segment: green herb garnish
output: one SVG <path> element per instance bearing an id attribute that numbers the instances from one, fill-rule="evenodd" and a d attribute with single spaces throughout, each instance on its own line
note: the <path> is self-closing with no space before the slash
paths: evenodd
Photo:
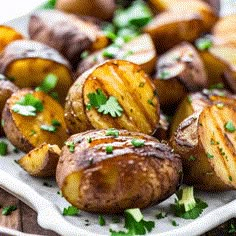
<path id="1" fill-rule="evenodd" d="M 201 38 L 196 41 L 196 47 L 199 49 L 197 50 L 204 51 L 210 49 L 213 45 L 213 43 L 211 39 L 207 38 Z"/>
<path id="2" fill-rule="evenodd" d="M 74 152 L 75 148 L 75 143 L 73 142 L 65 142 L 65 144 L 68 148 L 69 146 L 69 150 L 72 154 Z"/>
<path id="3" fill-rule="evenodd" d="M 105 135 L 107 136 L 111 136 L 118 137 L 119 135 L 119 131 L 118 130 L 113 128 L 109 128 L 108 130 L 107 128 Z"/>
<path id="4" fill-rule="evenodd" d="M 7 153 L 8 144 L 3 141 L 0 141 L 0 156 L 4 156 L 8 154 Z"/>
<path id="5" fill-rule="evenodd" d="M 167 217 L 167 213 L 159 212 L 160 213 L 156 214 L 156 218 L 158 219 L 162 219 L 166 217 Z"/>
<path id="6" fill-rule="evenodd" d="M 225 125 L 226 126 L 224 126 L 227 131 L 232 133 L 236 131 L 236 129 L 232 121 L 228 121 Z"/>
<path id="7" fill-rule="evenodd" d="M 56 128 L 55 126 L 51 125 L 44 125 L 46 124 L 40 126 L 41 131 L 42 130 L 50 132 L 55 133 L 57 129 Z"/>
<path id="8" fill-rule="evenodd" d="M 206 152 L 207 158 L 211 159 L 214 158 L 214 155 L 211 155 L 211 154 L 207 152 L 207 154 Z"/>
<path id="9" fill-rule="evenodd" d="M 132 141 L 131 142 L 134 147 L 143 147 L 145 142 L 143 141 L 145 140 L 136 139 L 132 139 Z"/>
<path id="10" fill-rule="evenodd" d="M 102 226 L 106 225 L 106 222 L 103 216 L 101 215 L 99 215 L 98 218 L 98 222 L 100 226 Z"/>
<path id="11" fill-rule="evenodd" d="M 73 206 L 69 206 L 68 208 L 64 208 L 63 211 L 63 215 L 66 216 L 77 216 L 80 212 L 81 211 L 77 208 Z"/>
<path id="12" fill-rule="evenodd" d="M 2 209 L 2 215 L 9 215 L 18 208 L 16 207 L 18 206 L 12 205 L 5 207 Z"/>
<path id="13" fill-rule="evenodd" d="M 107 147 L 106 145 L 106 152 L 107 154 L 111 154 L 112 153 L 114 148 L 113 147 L 112 145 L 108 145 Z"/>
<path id="14" fill-rule="evenodd" d="M 58 81 L 58 77 L 56 75 L 52 74 L 48 74 L 43 81 L 40 86 L 35 88 L 35 91 L 42 91 L 46 93 L 48 93 L 56 87 Z"/>

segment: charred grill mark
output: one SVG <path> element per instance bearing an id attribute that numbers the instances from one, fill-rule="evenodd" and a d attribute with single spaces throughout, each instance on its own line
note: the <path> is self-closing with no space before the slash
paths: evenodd
<path id="1" fill-rule="evenodd" d="M 225 140 L 224 138 L 226 146 L 230 149 L 234 157 L 235 156 L 236 158 L 236 150 L 235 145 L 234 145 L 229 137 L 230 136 L 226 133 L 224 133 Z"/>

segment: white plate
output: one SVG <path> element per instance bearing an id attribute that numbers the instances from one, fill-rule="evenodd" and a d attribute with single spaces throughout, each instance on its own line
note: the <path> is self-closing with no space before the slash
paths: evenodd
<path id="1" fill-rule="evenodd" d="M 11 145 L 9 145 L 9 155 L 0 158 L 0 186 L 20 199 L 38 212 L 38 224 L 44 228 L 52 230 L 64 236 L 71 236 L 75 235 L 84 236 L 93 236 L 109 235 L 109 229 L 119 230 L 122 228 L 123 222 L 113 225 L 111 216 L 105 216 L 106 222 L 106 226 L 99 226 L 98 221 L 98 215 L 81 212 L 79 216 L 75 217 L 66 217 L 62 216 L 63 207 L 68 207 L 69 203 L 57 193 L 58 189 L 53 179 L 38 179 L 30 176 L 17 165 L 14 161 L 19 159 L 24 153 L 15 154 Z M 199 235 L 215 227 L 231 218 L 236 217 L 236 191 L 232 191 L 220 193 L 205 193 L 197 191 L 196 196 L 207 202 L 209 206 L 197 220 L 186 220 L 174 217 L 170 210 L 170 204 L 174 202 L 174 195 L 160 204 L 142 211 L 146 219 L 155 221 L 156 226 L 149 235 L 167 236 L 184 235 L 188 236 Z M 28 16 L 26 16 L 10 22 L 8 24 L 21 31 L 26 34 Z M 169 216 L 160 220 L 155 219 L 155 214 L 161 211 L 167 212 Z M 15 231 L 10 231 L 0 227 L 0 233 L 10 233 L 12 235 L 26 235 Z M 171 221 L 174 220 L 180 225 L 176 227 L 172 226 Z M 44 181 L 52 185 L 52 187 L 47 187 L 43 185 Z M 86 225 L 89 219 L 89 226 Z"/>

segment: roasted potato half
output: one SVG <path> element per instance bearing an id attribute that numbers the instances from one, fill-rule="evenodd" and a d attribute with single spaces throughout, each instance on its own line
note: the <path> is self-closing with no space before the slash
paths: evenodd
<path id="1" fill-rule="evenodd" d="M 44 92 L 38 92 L 27 89 L 23 89 L 16 92 L 8 99 L 3 110 L 2 117 L 4 124 L 3 128 L 7 138 L 8 138 L 13 145 L 22 151 L 26 152 L 26 153 L 45 142 L 49 144 L 55 144 L 61 147 L 64 145 L 64 141 L 68 138 L 66 131 L 66 127 L 64 119 L 64 111 L 62 107 L 59 103 Z"/>
<path id="2" fill-rule="evenodd" d="M 14 29 L 8 26 L 4 25 L 0 25 L 0 52 L 3 51 L 4 48 L 10 43 L 16 40 L 22 39 L 25 37 L 20 33 L 18 32 Z"/>
<path id="3" fill-rule="evenodd" d="M 56 4 L 56 8 L 59 10 L 71 13 L 82 15 L 94 16 L 95 17 L 106 20 L 110 19 L 113 15 L 114 11 L 116 7 L 115 2 L 114 0 L 94 0 L 90 1 L 86 0 L 57 0 Z"/>
<path id="4" fill-rule="evenodd" d="M 215 104 L 220 107 L 224 105 L 225 104 L 231 105 L 236 107 L 236 96 L 225 90 L 217 90 L 219 89 L 207 90 L 205 89 L 200 92 L 192 93 L 191 93 L 186 96 L 180 104 L 173 118 L 171 125 L 171 134 L 173 134 L 177 129 L 180 123 L 185 119 L 191 115 L 196 112 L 200 112 L 201 111 L 207 106 Z"/>
<path id="5" fill-rule="evenodd" d="M 159 57 L 156 68 L 156 73 L 153 77 L 153 81 L 156 87 L 160 100 L 160 104 L 164 106 L 176 105 L 179 102 L 186 96 L 189 91 L 197 91 L 208 86 L 207 81 L 207 74 L 206 76 L 204 65 L 197 51 L 191 44 L 187 43 L 183 43 L 179 45 L 168 51 Z"/>
<path id="6" fill-rule="evenodd" d="M 181 172 L 182 170 L 180 158 L 171 149 L 167 144 L 161 143 L 156 139 L 150 136 L 135 132 L 131 132 L 123 130 L 107 129 L 109 130 L 89 131 L 71 136 L 66 142 L 67 146 L 63 147 L 56 171 L 56 179 L 64 197 L 73 205 L 82 210 L 93 212 L 110 213 L 119 213 L 128 208 L 143 208 L 161 201 L 165 199 L 176 191 L 181 180 Z M 71 149 L 72 145 L 75 148 Z"/>
<path id="7" fill-rule="evenodd" d="M 235 151 L 236 143 L 235 137 L 236 127 L 236 110 L 235 106 L 225 105 L 220 107 L 216 105 L 205 107 L 199 115 L 195 113 L 183 121 L 180 125 L 172 138 L 171 143 L 174 149 L 181 157 L 183 161 L 184 171 L 184 182 L 195 187 L 197 189 L 209 191 L 221 191 L 225 190 L 236 189 L 236 166 L 235 157 L 236 149 Z"/>
<path id="8" fill-rule="evenodd" d="M 57 164 L 58 164 L 59 156 L 61 151 L 59 147 L 56 145 L 52 145 L 44 143 L 43 144 L 39 146 L 32 150 L 24 156 L 19 159 L 18 162 L 21 167 L 27 172 L 31 175 L 37 177 L 50 177 L 55 176 Z"/>
<path id="9" fill-rule="evenodd" d="M 160 117 L 159 124 L 154 134 L 152 135 L 159 140 L 168 140 L 169 138 L 169 133 L 170 123 L 168 118 L 161 110 L 160 115 Z"/>
<path id="10" fill-rule="evenodd" d="M 66 58 L 67 58 L 75 69 L 80 59 L 81 53 L 85 50 L 97 50 L 105 47 L 108 43 L 108 39 L 99 27 L 95 24 L 90 21 L 87 21 L 75 15 L 71 14 L 67 14 L 59 11 L 53 10 L 43 10 L 45 11 L 40 11 L 33 14 L 31 16 L 29 24 L 29 34 L 31 39 L 44 43 L 51 47 L 56 49 Z"/>
<path id="11" fill-rule="evenodd" d="M 4 107 L 7 100 L 12 94 L 18 90 L 18 87 L 13 84 L 13 83 L 8 80 L 6 80 L 5 81 L 4 76 L 0 75 L 0 120 L 2 116 L 2 112 Z M 3 131 L 2 126 L 4 126 L 4 124 L 3 122 L 0 126 L 0 136 L 2 136 L 3 135 Z M 4 79 L 1 79 L 2 78 Z"/>
<path id="12" fill-rule="evenodd" d="M 17 40 L 8 45 L 0 56 L 0 72 L 9 78 L 13 79 L 15 84 L 21 88 L 35 87 L 40 85 L 47 75 L 51 73 L 58 77 L 58 81 L 55 90 L 58 93 L 60 102 L 64 103 L 68 91 L 74 80 L 72 76 L 71 68 L 67 60 L 62 57 L 56 50 L 38 42 L 30 40 Z"/>
<path id="13" fill-rule="evenodd" d="M 138 131 L 149 134 L 153 134 L 158 125 L 159 119 L 159 103 L 154 84 L 145 72 L 137 64 L 122 60 L 109 60 L 104 63 L 92 68 L 81 75 L 70 89 L 66 100 L 65 109 L 65 119 L 69 133 L 73 134 L 91 129 L 99 129 L 112 127 L 134 131 Z"/>
<path id="14" fill-rule="evenodd" d="M 148 24 L 143 29 L 145 33 L 149 33 L 152 38 L 154 43 L 155 43 L 156 47 L 158 53 L 162 53 L 176 45 L 184 41 L 192 42 L 199 37 L 204 30 L 203 20 L 201 16 L 197 14 L 193 13 L 185 13 L 181 12 L 180 14 L 174 13 L 172 11 L 168 11 L 159 14 L 155 16 L 153 20 Z"/>

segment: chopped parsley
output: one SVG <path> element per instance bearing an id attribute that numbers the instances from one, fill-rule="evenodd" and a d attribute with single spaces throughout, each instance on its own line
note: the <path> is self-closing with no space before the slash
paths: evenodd
<path id="1" fill-rule="evenodd" d="M 58 120 L 54 119 L 51 121 L 51 123 L 52 125 L 56 127 L 62 126 L 61 125 L 61 124 Z"/>
<path id="2" fill-rule="evenodd" d="M 120 223 L 121 220 L 120 219 L 118 216 L 113 216 L 112 219 L 112 223 Z"/>
<path id="3" fill-rule="evenodd" d="M 158 75 L 159 78 L 161 79 L 165 79 L 169 77 L 170 76 L 170 72 L 166 70 L 162 70 Z"/>
<path id="4" fill-rule="evenodd" d="M 87 108 L 89 111 L 92 107 L 97 108 L 97 111 L 105 115 L 109 114 L 111 116 L 114 118 L 116 117 L 120 117 L 122 114 L 123 110 L 122 108 L 115 97 L 111 96 L 107 99 L 107 98 L 101 89 L 97 89 L 95 93 L 90 93 L 87 95 L 89 99 L 89 103 L 87 104 Z"/>
<path id="5" fill-rule="evenodd" d="M 196 157 L 192 155 L 189 157 L 189 161 L 195 161 L 196 159 Z"/>
<path id="6" fill-rule="evenodd" d="M 216 83 L 218 84 L 214 84 L 210 86 L 210 90 L 215 89 L 224 89 L 224 84 L 222 83 Z"/>
<path id="7" fill-rule="evenodd" d="M 119 131 L 118 130 L 113 128 L 109 128 L 108 130 L 107 128 L 105 135 L 108 136 L 118 137 L 119 135 Z"/>
<path id="8" fill-rule="evenodd" d="M 106 222 L 103 216 L 101 215 L 99 215 L 98 218 L 98 222 L 100 226 L 102 226 L 106 225 Z"/>
<path id="9" fill-rule="evenodd" d="M 204 51 L 210 49 L 213 45 L 213 43 L 211 39 L 204 37 L 206 38 L 201 38 L 196 41 L 196 47 L 199 49 L 197 50 Z"/>
<path id="10" fill-rule="evenodd" d="M 232 121 L 228 121 L 225 125 L 226 126 L 224 126 L 227 131 L 232 133 L 236 131 L 236 129 Z"/>
<path id="11" fill-rule="evenodd" d="M 43 105 L 42 101 L 35 97 L 30 93 L 28 93 L 12 106 L 12 110 L 17 113 L 24 116 L 36 116 L 36 112 L 40 112 L 43 111 Z"/>
<path id="12" fill-rule="evenodd" d="M 87 139 L 88 143 L 91 143 L 92 142 L 92 138 L 90 137 Z"/>
<path id="13" fill-rule="evenodd" d="M 104 49 L 103 54 L 101 54 L 105 57 L 110 58 L 112 59 L 113 58 L 115 58 L 115 57 L 118 53 L 120 51 L 120 47 L 115 44 L 113 44 Z"/>
<path id="14" fill-rule="evenodd" d="M 162 219 L 166 217 L 167 217 L 167 213 L 160 212 L 156 214 L 156 219 Z"/>
<path id="15" fill-rule="evenodd" d="M 139 85 L 139 87 L 144 87 L 145 83 L 146 82 L 140 82 Z"/>
<path id="16" fill-rule="evenodd" d="M 35 88 L 35 91 L 42 91 L 46 93 L 48 93 L 56 87 L 58 81 L 58 77 L 56 75 L 52 74 L 48 74 L 39 86 Z"/>
<path id="17" fill-rule="evenodd" d="M 131 144 L 135 147 L 143 147 L 145 142 L 143 141 L 145 140 L 136 139 L 132 139 Z"/>
<path id="18" fill-rule="evenodd" d="M 2 209 L 2 215 L 9 215 L 18 208 L 16 207 L 18 206 L 12 205 L 5 207 Z"/>
<path id="19" fill-rule="evenodd" d="M 5 123 L 4 119 L 1 119 L 1 125 L 3 128 Z"/>
<path id="20" fill-rule="evenodd" d="M 8 154 L 7 153 L 8 144 L 3 141 L 0 141 L 0 156 L 4 156 Z"/>
<path id="21" fill-rule="evenodd" d="M 200 215 L 206 207 L 208 207 L 207 203 L 199 199 L 195 199 L 193 191 L 193 187 L 187 186 L 177 192 L 177 199 L 175 199 L 175 204 L 172 204 L 171 207 L 174 212 L 175 216 L 186 219 L 195 219 L 200 216 Z"/>
<path id="22" fill-rule="evenodd" d="M 108 145 L 107 147 L 106 145 L 106 152 L 107 154 L 111 154 L 112 153 L 114 148 L 113 147 L 112 145 Z"/>
<path id="23" fill-rule="evenodd" d="M 232 181 L 232 176 L 229 176 L 229 181 L 233 182 Z"/>
<path id="24" fill-rule="evenodd" d="M 48 0 L 46 3 L 45 2 L 41 8 L 44 9 L 54 9 L 56 5 L 56 0 Z"/>
<path id="25" fill-rule="evenodd" d="M 73 142 L 65 142 L 65 144 L 69 149 L 70 152 L 73 153 L 75 149 L 75 143 Z"/>
<path id="26" fill-rule="evenodd" d="M 230 228 L 228 232 L 228 233 L 232 234 L 236 233 L 236 226 L 235 228 L 234 224 L 231 223 Z"/>
<path id="27" fill-rule="evenodd" d="M 40 126 L 41 131 L 42 130 L 54 133 L 56 132 L 56 127 L 52 125 L 44 125 L 46 124 Z"/>
<path id="28" fill-rule="evenodd" d="M 64 208 L 63 211 L 63 215 L 66 216 L 77 216 L 80 212 L 80 211 L 77 207 L 71 206 L 67 207 L 69 208 Z"/>
<path id="29" fill-rule="evenodd" d="M 188 103 L 190 103 L 191 105 L 192 101 L 192 97 L 191 96 L 187 96 Z"/>
<path id="30" fill-rule="evenodd" d="M 43 186 L 50 187 L 52 187 L 52 185 L 47 182 L 43 182 Z"/>
<path id="31" fill-rule="evenodd" d="M 125 210 L 124 214 L 125 216 L 125 224 L 124 226 L 127 230 L 127 232 L 121 231 L 117 232 L 110 229 L 111 235 L 112 236 L 116 236 L 125 235 L 129 236 L 140 235 L 144 235 L 147 233 L 152 231 L 152 230 L 155 226 L 155 222 L 151 221 L 145 221 L 143 216 L 139 208 L 134 208 L 136 209 L 129 209 Z"/>
<path id="32" fill-rule="evenodd" d="M 179 225 L 174 219 L 173 221 L 172 219 L 171 224 L 176 227 L 176 226 L 180 226 Z"/>
<path id="33" fill-rule="evenodd" d="M 80 56 L 81 59 L 85 59 L 89 56 L 89 52 L 86 50 L 82 52 Z"/>
<path id="34" fill-rule="evenodd" d="M 207 154 L 206 152 L 207 158 L 211 159 L 214 158 L 214 155 L 211 155 L 211 154 L 207 152 Z"/>

